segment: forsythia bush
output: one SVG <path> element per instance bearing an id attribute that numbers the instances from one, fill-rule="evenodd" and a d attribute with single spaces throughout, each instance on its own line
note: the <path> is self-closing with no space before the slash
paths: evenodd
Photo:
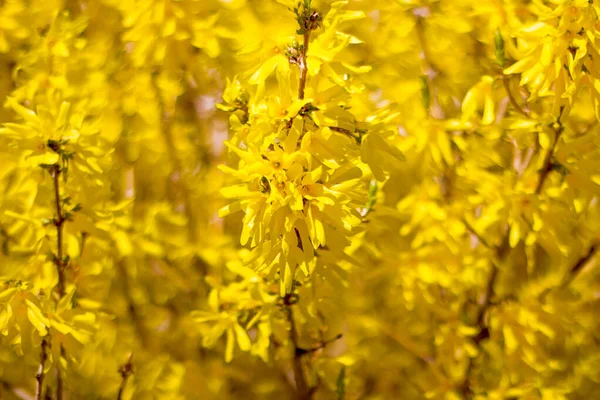
<path id="1" fill-rule="evenodd" d="M 596 265 L 600 239 L 600 3 L 588 0 L 6 0 L 0 2 L 0 155 L 0 398 L 5 399 L 593 399 L 600 398 L 600 275 Z"/>

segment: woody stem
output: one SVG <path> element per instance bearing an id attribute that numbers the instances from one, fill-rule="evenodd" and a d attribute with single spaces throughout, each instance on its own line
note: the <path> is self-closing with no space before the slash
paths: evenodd
<path id="1" fill-rule="evenodd" d="M 303 45 L 301 53 L 299 62 L 300 74 L 299 86 L 298 91 L 298 99 L 303 100 L 305 96 L 305 91 L 307 76 L 307 55 L 309 44 L 310 35 L 310 31 L 308 31 L 303 34 Z"/>

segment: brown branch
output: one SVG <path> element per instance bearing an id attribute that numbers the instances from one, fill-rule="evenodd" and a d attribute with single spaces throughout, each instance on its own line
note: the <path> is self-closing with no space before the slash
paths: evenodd
<path id="1" fill-rule="evenodd" d="M 133 367 L 132 360 L 133 354 L 131 353 L 128 358 L 127 362 L 125 364 L 121 365 L 118 371 L 121 376 L 121 381 L 118 392 L 117 400 L 121 400 L 128 380 L 133 373 Z"/>
<path id="2" fill-rule="evenodd" d="M 310 35 L 310 29 L 303 34 L 303 45 L 299 60 L 300 75 L 298 91 L 298 99 L 303 100 L 305 96 L 305 89 L 307 78 L 307 54 L 309 45 Z"/>
<path id="3" fill-rule="evenodd" d="M 496 248 L 496 262 L 492 262 L 492 267 L 481 302 L 481 305 L 476 314 L 476 325 L 479 331 L 474 340 L 476 347 L 481 350 L 482 342 L 490 336 L 489 328 L 485 322 L 485 315 L 493 304 L 492 299 L 494 295 L 494 287 L 498 278 L 499 271 L 499 267 L 498 263 L 502 263 L 508 254 L 510 249 L 509 242 L 509 232 L 507 232 L 504 237 L 501 245 Z M 555 133 L 555 137 L 552 146 L 548 151 L 544 160 L 544 165 L 540 173 L 540 177 L 535 194 L 541 193 L 544 183 L 553 167 L 552 160 L 556 147 L 564 128 L 560 121 L 565 107 L 561 107 L 560 113 L 556 121 L 552 127 Z M 475 359 L 471 358 L 465 372 L 465 376 L 460 388 L 464 398 L 471 398 L 473 394 L 470 381 Z M 576 276 L 578 272 L 593 255 L 597 249 L 593 245 L 589 252 L 571 268 L 570 278 L 569 283 Z"/>
<path id="4" fill-rule="evenodd" d="M 311 31 L 318 29 L 322 21 L 322 14 L 312 8 L 312 0 L 305 0 L 299 4 L 299 7 L 294 10 L 299 27 L 297 33 L 303 35 L 303 44 L 300 46 L 293 46 L 293 54 L 288 54 L 290 63 L 297 64 L 300 70 L 300 76 L 298 90 L 298 99 L 303 100 L 305 96 L 305 89 L 307 78 L 307 55 L 309 48 L 310 35 Z"/>
<path id="5" fill-rule="evenodd" d="M 64 381 L 61 376 L 60 367 L 57 367 L 57 385 L 56 396 L 56 400 L 63 400 L 64 396 Z M 60 351 L 61 353 L 61 357 L 65 355 L 63 346 L 61 345 Z"/>
<path id="6" fill-rule="evenodd" d="M 151 83 L 157 103 L 160 120 L 160 130 L 166 145 L 167 155 L 173 165 L 172 171 L 169 177 L 174 187 L 174 193 L 182 197 L 183 189 L 181 184 L 182 180 L 181 177 L 182 169 L 181 162 L 177 156 L 177 150 L 175 146 L 172 134 L 172 116 L 173 112 L 170 112 L 165 105 L 157 79 L 160 71 L 151 71 Z M 183 204 L 186 214 L 189 212 L 188 209 L 187 204 Z M 177 179 L 173 178 L 176 174 L 180 174 Z"/>
<path id="7" fill-rule="evenodd" d="M 435 363 L 432 356 L 424 353 L 418 349 L 418 344 L 411 338 L 395 330 L 386 323 L 380 320 L 379 325 L 382 332 L 399 344 L 413 356 L 426 365 L 439 382 L 446 382 L 447 380 L 444 374 Z"/>
<path id="8" fill-rule="evenodd" d="M 506 76 L 502 76 L 501 79 L 509 100 L 509 101 L 516 111 L 521 114 L 527 118 L 531 118 L 531 117 L 528 112 L 524 111 L 523 109 L 518 103 L 514 97 L 509 85 L 509 78 Z"/>
<path id="9" fill-rule="evenodd" d="M 317 344 L 317 345 L 307 349 L 297 347 L 296 349 L 296 353 L 298 353 L 302 356 L 306 354 L 312 353 L 322 349 L 326 347 L 328 345 L 342 338 L 343 334 L 339 334 L 334 337 L 334 338 L 327 340 L 323 340 Z"/>
<path id="10" fill-rule="evenodd" d="M 299 66 L 300 72 L 298 91 L 298 99 L 303 100 L 305 96 L 305 90 L 307 78 L 307 55 L 309 47 L 310 35 L 311 31 L 317 29 L 322 20 L 322 15 L 311 8 L 311 0 L 305 0 L 300 11 L 296 10 L 297 20 L 300 28 L 298 32 L 303 35 L 303 44 L 300 48 L 300 52 L 294 62 Z M 290 329 L 290 341 L 293 346 L 293 364 L 294 378 L 296 385 L 296 400 L 311 400 L 317 387 L 311 388 L 308 383 L 304 371 L 302 360 L 302 355 L 304 354 L 298 344 L 299 339 L 293 315 L 292 306 L 295 302 L 291 301 L 294 296 L 288 293 L 284 298 L 285 311 Z M 299 239 L 299 247 L 302 249 L 301 241 Z"/>
<path id="11" fill-rule="evenodd" d="M 54 223 L 56 227 L 57 237 L 57 254 L 55 258 L 55 262 L 58 274 L 58 291 L 59 299 L 65 296 L 65 269 L 67 265 L 63 251 L 63 229 L 66 218 L 62 210 L 60 194 L 60 176 L 62 172 L 60 167 L 57 163 L 52 170 L 53 184 L 54 188 L 55 206 L 56 217 Z M 57 400 L 63 400 L 64 387 L 60 369 L 60 361 L 57 365 L 57 391 L 56 396 Z M 61 343 L 60 348 L 60 357 L 64 357 L 66 353 Z"/>
<path id="12" fill-rule="evenodd" d="M 586 254 L 579 258 L 569 270 L 567 274 L 563 278 L 560 284 L 555 286 L 549 287 L 544 290 L 539 294 L 538 298 L 541 302 L 545 302 L 546 296 L 552 291 L 556 289 L 565 288 L 571 284 L 577 277 L 586 264 L 592 259 L 599 250 L 597 242 L 591 245 Z"/>
<path id="13" fill-rule="evenodd" d="M 290 330 L 290 342 L 292 343 L 294 355 L 293 356 L 293 362 L 294 378 L 296 385 L 296 400 L 310 400 L 312 396 L 311 391 L 306 379 L 302 362 L 302 354 L 297 349 L 299 348 L 298 343 L 298 334 L 295 323 L 291 306 L 289 304 L 285 310 Z"/>
<path id="14" fill-rule="evenodd" d="M 28 391 L 22 388 L 13 386 L 9 383 L 5 381 L 0 381 L 0 400 L 4 400 L 4 393 L 9 393 L 12 395 L 8 396 L 10 399 L 17 398 L 23 400 L 30 400 L 35 399 L 29 393 Z M 48 397 L 48 395 L 45 396 Z"/>
<path id="15" fill-rule="evenodd" d="M 158 75 L 158 71 L 153 71 L 151 77 L 151 83 L 157 100 L 161 122 L 160 130 L 165 141 L 168 156 L 173 164 L 173 167 L 169 177 L 173 186 L 174 197 L 171 201 L 179 200 L 187 221 L 187 238 L 190 243 L 197 244 L 198 236 L 196 229 L 196 219 L 192 210 L 193 203 L 189 188 L 186 186 L 184 169 L 180 160 L 177 156 L 177 150 L 174 143 L 172 132 L 172 117 L 174 112 L 169 112 L 163 100 L 157 80 Z M 192 263 L 198 273 L 202 277 L 206 275 L 208 268 L 208 263 L 197 254 L 195 254 Z M 206 285 L 204 279 L 202 281 L 206 290 Z M 175 107 L 178 104 L 176 99 Z M 176 208 L 179 205 L 175 204 Z"/>
<path id="16" fill-rule="evenodd" d="M 65 294 L 65 277 L 64 270 L 66 266 L 65 264 L 63 252 L 63 227 L 66 220 L 63 214 L 62 210 L 60 194 L 60 182 L 61 168 L 57 163 L 53 168 L 51 173 L 53 180 L 55 207 L 56 219 L 53 221 L 56 228 L 57 240 L 57 254 L 55 260 L 58 276 L 58 294 L 61 299 Z"/>
<path id="17" fill-rule="evenodd" d="M 48 355 L 47 352 L 49 344 L 48 343 L 47 338 L 43 338 L 41 344 L 40 362 L 36 376 L 36 383 L 35 400 L 42 400 L 43 387 L 45 376 L 44 370 Z"/>
<path id="18" fill-rule="evenodd" d="M 330 130 L 336 132 L 340 133 L 349 137 L 356 141 L 360 146 L 361 143 L 361 139 L 362 141 L 360 134 L 356 135 L 355 135 L 349 130 L 343 128 L 337 127 L 329 127 Z"/>
<path id="19" fill-rule="evenodd" d="M 493 264 L 483 298 L 483 304 L 479 309 L 476 316 L 476 324 L 479 331 L 474 339 L 475 345 L 479 351 L 481 348 L 481 343 L 490 336 L 489 328 L 486 326 L 484 318 L 487 311 L 491 304 L 491 299 L 493 295 L 495 283 L 498 275 L 498 270 L 497 265 Z M 473 394 L 471 386 L 471 377 L 474 365 L 474 358 L 470 358 L 465 372 L 463 381 L 460 385 L 459 388 L 464 398 L 470 398 Z"/>
<path id="20" fill-rule="evenodd" d="M 130 280 L 128 275 L 123 260 L 117 262 L 117 266 L 119 271 L 122 276 L 121 283 L 122 281 L 124 293 L 127 301 L 127 309 L 129 316 L 130 320 L 133 322 L 137 335 L 139 338 L 143 347 L 148 347 L 148 336 L 142 320 L 137 309 L 137 307 L 131 295 Z"/>
<path id="21" fill-rule="evenodd" d="M 489 329 L 486 323 L 485 317 L 488 311 L 493 304 L 492 299 L 494 297 L 495 287 L 499 273 L 499 266 L 496 262 L 492 262 L 491 269 L 486 285 L 484 293 L 480 301 L 480 306 L 476 313 L 475 324 L 478 330 L 478 332 L 474 339 L 475 345 L 481 351 L 482 342 L 487 339 L 490 335 Z M 471 398 L 473 394 L 471 386 L 471 375 L 473 371 L 474 363 L 474 358 L 470 358 L 465 372 L 463 382 L 458 386 L 464 398 Z M 505 259 L 509 252 L 509 232 L 507 232 L 500 245 L 495 248 L 497 261 L 500 263 Z"/>
<path id="22" fill-rule="evenodd" d="M 467 218 L 463 218 L 462 221 L 463 223 L 466 227 L 469 232 L 473 235 L 486 247 L 490 249 L 494 249 L 493 248 L 485 238 L 478 233 L 475 229 L 466 219 Z"/>
<path id="23" fill-rule="evenodd" d="M 482 300 L 482 304 L 478 311 L 476 315 L 476 323 L 480 330 L 479 334 L 475 338 L 475 342 L 477 345 L 483 340 L 489 336 L 489 330 L 484 321 L 485 314 L 489 308 L 492 303 L 491 300 L 494 293 L 494 288 L 498 275 L 499 268 L 493 263 L 490 273 L 484 294 Z"/>
<path id="24" fill-rule="evenodd" d="M 569 285 L 578 275 L 583 268 L 594 256 L 598 250 L 598 244 L 596 243 L 591 245 L 589 249 L 585 255 L 578 259 L 574 265 L 569 269 L 569 273 L 565 276 L 561 284 L 561 287 L 565 287 Z"/>
<path id="25" fill-rule="evenodd" d="M 564 110 L 564 106 L 560 107 L 560 112 L 556 122 L 552 124 L 552 128 L 555 134 L 555 138 L 551 147 L 547 152 L 545 156 L 542 168 L 540 171 L 540 175 L 536 189 L 534 194 L 540 194 L 543 188 L 543 186 L 553 168 L 553 164 L 552 159 L 556 150 L 557 145 L 564 129 L 561 119 Z"/>
<path id="26" fill-rule="evenodd" d="M 10 255 L 9 254 L 9 243 L 12 242 L 16 242 L 13 237 L 10 236 L 2 226 L 0 226 L 0 237 L 2 241 L 1 248 L 2 253 L 6 256 Z"/>

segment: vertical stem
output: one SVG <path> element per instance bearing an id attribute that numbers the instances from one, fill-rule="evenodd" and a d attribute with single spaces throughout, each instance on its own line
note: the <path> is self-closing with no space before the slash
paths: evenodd
<path id="1" fill-rule="evenodd" d="M 193 201 L 190 189 L 185 179 L 186 175 L 185 171 L 176 149 L 172 132 L 172 118 L 177 108 L 177 99 L 172 111 L 168 110 L 163 99 L 158 81 L 158 71 L 153 71 L 151 77 L 151 83 L 157 100 L 160 116 L 161 125 L 160 129 L 166 144 L 168 156 L 172 163 L 172 170 L 169 176 L 172 186 L 173 198 L 171 199 L 174 207 L 186 217 L 187 223 L 187 241 L 195 247 L 198 242 L 197 221 L 193 209 Z M 208 271 L 209 266 L 205 260 L 198 254 L 194 254 L 191 264 L 201 279 L 201 288 L 206 291 L 207 285 L 204 279 Z"/>
<path id="2" fill-rule="evenodd" d="M 309 44 L 310 35 L 310 31 L 306 31 L 303 36 L 303 45 L 300 60 L 299 59 L 300 76 L 298 92 L 298 99 L 303 100 L 305 96 L 305 89 L 307 77 L 307 55 Z"/>
<path id="3" fill-rule="evenodd" d="M 121 400 L 129 377 L 133 372 L 133 367 L 132 360 L 133 354 L 130 354 L 128 359 L 126 363 L 119 368 L 119 372 L 122 378 L 117 397 L 117 400 Z"/>
<path id="4" fill-rule="evenodd" d="M 35 400 L 41 400 L 43 391 L 43 385 L 45 377 L 45 371 L 44 373 L 45 364 L 47 360 L 47 354 L 48 342 L 46 338 L 42 339 L 41 347 L 40 362 L 36 376 L 36 383 Z"/>
<path id="5" fill-rule="evenodd" d="M 123 284 L 123 288 L 125 296 L 127 300 L 127 306 L 129 317 L 133 323 L 137 334 L 143 347 L 146 348 L 149 344 L 148 337 L 143 321 L 138 312 L 137 307 L 133 298 L 131 294 L 130 281 L 129 275 L 128 275 L 123 261 L 119 261 L 117 264 L 119 272 L 122 276 L 121 281 Z"/>
<path id="6" fill-rule="evenodd" d="M 173 185 L 174 199 L 173 197 L 174 206 L 181 209 L 187 220 L 187 232 L 188 240 L 194 244 L 197 242 L 198 236 L 196 230 L 196 219 L 192 209 L 192 200 L 190 191 L 186 184 L 184 170 L 181 161 L 177 156 L 177 150 L 173 139 L 172 130 L 172 118 L 174 111 L 168 111 L 161 93 L 160 87 L 157 80 L 158 76 L 158 72 L 152 72 L 151 83 L 157 100 L 160 116 L 161 125 L 160 129 L 165 141 L 168 156 L 173 164 L 172 172 L 169 176 Z M 205 275 L 206 271 L 204 271 L 205 265 L 203 262 L 195 262 L 201 275 Z"/>
<path id="7" fill-rule="evenodd" d="M 63 251 L 63 227 L 65 220 L 60 202 L 60 178 L 61 170 L 58 164 L 53 167 L 52 173 L 54 190 L 56 218 L 55 222 L 57 238 L 57 258 L 55 262 L 59 279 L 58 284 L 58 292 L 61 299 L 65 294 L 64 258 Z"/>
<path id="8" fill-rule="evenodd" d="M 294 354 L 293 361 L 294 377 L 296 385 L 296 396 L 297 400 L 310 400 L 311 396 L 311 392 L 305 377 L 302 362 L 301 353 L 299 352 L 298 339 L 298 332 L 297 332 L 293 315 L 292 309 L 289 305 L 286 309 L 287 318 L 290 328 L 290 340 L 292 344 Z"/>
<path id="9" fill-rule="evenodd" d="M 311 400 L 315 388 L 310 388 L 306 379 L 302 362 L 302 353 L 298 345 L 298 333 L 296 328 L 292 310 L 288 295 L 283 299 L 286 306 L 287 317 L 290 328 L 290 340 L 293 346 L 293 361 L 294 377 L 296 385 L 296 396 L 297 400 Z M 311 0 L 304 1 L 303 17 L 299 21 L 303 34 L 303 42 L 298 63 L 300 71 L 300 75 L 298 91 L 298 98 L 302 101 L 305 97 L 305 90 L 307 78 L 307 55 L 309 47 L 310 33 L 312 30 L 317 29 L 321 16 L 315 11 L 310 9 Z M 302 246 L 300 240 L 298 246 Z"/>
<path id="10" fill-rule="evenodd" d="M 498 263 L 502 263 L 508 254 L 510 248 L 509 243 L 509 231 L 507 231 L 500 246 L 496 247 L 496 262 L 492 262 L 492 268 L 488 280 L 481 305 L 476 314 L 476 324 L 479 330 L 478 334 L 474 339 L 475 344 L 480 351 L 481 343 L 489 337 L 489 331 L 484 320 L 485 315 L 492 304 L 491 300 L 494 294 L 494 288 L 498 277 L 499 269 Z M 555 135 L 554 141 L 551 147 L 546 153 L 536 189 L 535 194 L 540 194 L 544 184 L 549 174 L 552 170 L 552 158 L 559 140 L 564 129 L 561 120 L 564 110 L 563 106 L 553 128 Z M 474 363 L 474 359 L 471 358 L 464 375 L 464 379 L 460 387 L 464 398 L 470 398 L 474 395 L 471 386 L 471 379 Z M 595 251 L 595 247 L 592 247 L 587 255 L 583 258 L 584 262 L 592 257 Z M 576 264 L 576 268 L 581 268 L 580 264 Z"/>
<path id="11" fill-rule="evenodd" d="M 509 81 L 509 77 L 503 75 L 501 79 L 504 87 L 508 97 L 509 101 L 515 110 L 522 115 L 527 118 L 530 118 L 529 114 L 520 106 L 513 95 L 513 94 L 510 88 Z"/>
<path id="12" fill-rule="evenodd" d="M 296 328 L 292 310 L 289 304 L 286 310 L 290 329 L 290 341 L 292 342 L 294 355 L 293 360 L 294 377 L 296 384 L 296 395 L 298 400 L 308 400 L 313 396 L 306 380 L 302 363 L 301 354 L 298 350 L 298 333 Z M 300 54 L 299 61 L 300 76 L 298 90 L 298 97 L 301 101 L 305 98 L 305 90 L 307 78 L 307 55 L 309 46 L 311 27 L 307 26 L 307 21 L 305 21 L 302 50 Z"/>
<path id="13" fill-rule="evenodd" d="M 509 252 L 509 233 L 507 232 L 499 246 L 495 248 L 497 261 L 492 263 L 491 269 L 483 296 L 480 302 L 480 306 L 476 314 L 476 326 L 479 331 L 474 340 L 476 348 L 481 351 L 482 342 L 490 336 L 489 329 L 485 321 L 485 316 L 492 304 L 492 299 L 495 292 L 495 287 L 499 273 L 499 267 L 498 263 L 502 263 L 505 259 Z M 473 397 L 473 391 L 471 385 L 471 381 L 474 364 L 474 358 L 470 358 L 465 372 L 463 381 L 459 387 L 463 395 L 466 399 Z"/>
<path id="14" fill-rule="evenodd" d="M 555 136 L 553 143 L 551 147 L 547 152 L 545 156 L 538 183 L 536 189 L 535 194 L 539 194 L 542 192 L 543 186 L 545 182 L 553 168 L 552 158 L 554 155 L 557 146 L 561 136 L 564 129 L 561 120 L 564 110 L 564 106 L 562 106 L 558 117 L 556 121 L 552 126 Z"/>
<path id="15" fill-rule="evenodd" d="M 58 284 L 58 290 L 59 298 L 62 298 L 65 294 L 65 275 L 64 270 L 66 266 L 63 253 L 63 227 L 66 220 L 62 211 L 60 193 L 60 177 L 61 171 L 60 167 L 57 163 L 53 169 L 52 173 L 54 190 L 56 219 L 55 223 L 57 235 L 57 254 L 55 262 L 57 269 L 59 281 Z M 64 391 L 62 378 L 60 368 L 60 361 L 57 365 L 57 400 L 62 400 Z M 66 353 L 61 343 L 60 350 L 60 357 L 64 357 Z"/>
<path id="16" fill-rule="evenodd" d="M 590 246 L 590 247 L 586 254 L 577 260 L 575 264 L 570 268 L 568 274 L 563 280 L 561 284 L 562 287 L 566 287 L 576 278 L 579 273 L 583 268 L 594 256 L 597 253 L 599 245 L 595 243 Z"/>
<path id="17" fill-rule="evenodd" d="M 57 375 L 57 385 L 56 400 L 63 400 L 64 386 L 63 380 L 61 376 L 60 369 L 57 369 L 58 374 Z M 64 349 L 61 344 L 61 356 L 65 355 L 64 354 Z"/>

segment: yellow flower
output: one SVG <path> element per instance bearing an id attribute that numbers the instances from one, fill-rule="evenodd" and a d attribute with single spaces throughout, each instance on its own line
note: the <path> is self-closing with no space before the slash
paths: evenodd
<path id="1" fill-rule="evenodd" d="M 575 83 L 584 75 L 590 74 L 598 79 L 596 66 L 599 56 L 596 43 L 595 26 L 598 20 L 597 6 L 585 0 L 571 0 L 562 2 L 554 2 L 555 6 L 543 6 L 539 8 L 539 21 L 530 23 L 514 31 L 519 45 L 513 52 L 518 61 L 504 71 L 505 74 L 521 74 L 520 84 L 528 87 L 531 93 L 529 101 L 533 101 L 538 97 L 555 96 L 555 113 L 563 102 L 561 98 L 567 98 L 570 105 L 573 101 Z"/>

